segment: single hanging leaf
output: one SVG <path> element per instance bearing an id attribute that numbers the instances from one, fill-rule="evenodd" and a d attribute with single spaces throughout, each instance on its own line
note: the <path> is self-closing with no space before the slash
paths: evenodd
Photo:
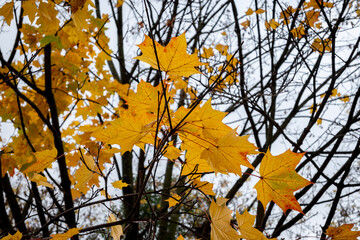
<path id="1" fill-rule="evenodd" d="M 51 235 L 52 239 L 53 240 L 64 240 L 71 239 L 74 235 L 78 234 L 80 229 L 78 228 L 72 228 L 70 229 L 66 232 L 61 234 L 57 234 Z"/>
<path id="2" fill-rule="evenodd" d="M 360 231 L 351 231 L 352 227 L 353 229 L 354 224 L 345 224 L 338 227 L 330 227 L 326 230 L 325 234 L 332 238 L 330 239 L 333 240 L 356 240 L 360 235 Z"/>
<path id="3" fill-rule="evenodd" d="M 157 55 L 159 60 L 160 70 L 166 72 L 170 76 L 178 76 L 187 77 L 200 72 L 194 68 L 204 64 L 200 62 L 196 54 L 189 55 L 187 52 L 187 45 L 185 37 L 185 32 L 179 36 L 172 38 L 168 45 L 165 47 L 161 45 L 157 42 L 155 42 L 156 50 Z M 134 58 L 147 63 L 151 65 L 154 69 L 158 69 L 158 65 L 156 55 L 154 49 L 153 40 L 149 36 L 145 35 L 145 39 L 142 43 L 138 45 L 141 51 L 142 51 L 142 55 Z"/>
<path id="4" fill-rule="evenodd" d="M 301 176 L 294 170 L 305 153 L 295 153 L 289 150 L 282 154 L 275 156 L 271 155 L 270 151 L 267 152 L 262 160 L 260 167 L 260 179 L 254 187 L 257 191 L 257 198 L 262 203 L 265 208 L 269 201 L 273 201 L 282 209 L 284 213 L 289 209 L 292 209 L 303 213 L 301 208 L 298 202 L 292 193 L 312 183 Z"/>
<path id="5" fill-rule="evenodd" d="M 267 11 L 262 9 L 258 9 L 254 12 L 257 14 L 262 14 L 263 13 Z"/>
<path id="6" fill-rule="evenodd" d="M 123 233 L 123 229 L 121 225 L 116 225 L 111 227 L 111 236 L 112 236 L 114 240 L 120 240 L 121 236 L 125 235 Z M 116 222 L 117 221 L 116 217 L 112 214 L 110 214 L 108 218 L 108 223 Z"/>
<path id="7" fill-rule="evenodd" d="M 232 211 L 226 206 L 227 199 L 225 198 L 220 198 L 222 197 L 218 198 L 216 202 L 212 200 L 209 211 L 211 219 L 211 240 L 238 240 L 239 236 L 236 230 L 231 227 L 230 222 L 232 218 L 231 215 Z"/>
<path id="8" fill-rule="evenodd" d="M 245 13 L 247 15 L 252 15 L 254 12 L 250 7 Z"/>
<path id="9" fill-rule="evenodd" d="M 128 186 L 129 184 L 122 182 L 122 180 L 118 180 L 120 181 L 116 181 L 112 183 L 113 187 L 120 189 L 121 189 Z"/>
<path id="10" fill-rule="evenodd" d="M 243 238 L 247 240 L 265 240 L 269 239 L 265 237 L 264 234 L 257 229 L 253 227 L 255 220 L 256 216 L 250 214 L 246 211 L 241 215 L 237 212 L 236 211 L 236 216 L 239 229 L 240 233 L 240 238 Z M 271 238 L 275 240 L 277 238 Z"/>

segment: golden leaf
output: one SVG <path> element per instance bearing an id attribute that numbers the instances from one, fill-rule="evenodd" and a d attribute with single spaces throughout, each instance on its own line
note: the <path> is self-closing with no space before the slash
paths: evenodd
<path id="1" fill-rule="evenodd" d="M 113 187 L 120 189 L 121 189 L 128 186 L 129 184 L 122 182 L 122 180 L 117 180 L 119 181 L 116 181 L 112 183 Z"/>
<path id="2" fill-rule="evenodd" d="M 231 215 L 232 211 L 226 206 L 227 199 L 225 198 L 218 198 L 216 202 L 212 200 L 209 211 L 211 219 L 211 231 L 210 235 L 212 240 L 238 240 L 239 236 L 236 230 L 231 227 L 230 222 L 232 218 Z"/>
<path id="3" fill-rule="evenodd" d="M 360 231 L 351 231 L 352 227 L 353 229 L 354 224 L 345 224 L 338 227 L 330 227 L 326 230 L 325 234 L 329 236 L 333 240 L 356 240 L 360 235 Z"/>
<path id="4" fill-rule="evenodd" d="M 265 237 L 264 234 L 257 229 L 253 227 L 255 220 L 256 216 L 253 216 L 246 211 L 241 215 L 237 212 L 236 211 L 236 216 L 239 229 L 240 233 L 240 238 L 242 238 L 248 240 L 265 240 L 269 239 Z M 271 238 L 274 240 L 277 238 Z"/>
<path id="5" fill-rule="evenodd" d="M 169 203 L 169 207 L 171 207 L 175 206 L 180 202 L 181 198 L 182 197 L 177 194 L 175 194 L 173 195 L 166 200 L 164 201 L 167 201 Z"/>
<path id="6" fill-rule="evenodd" d="M 53 240 L 64 240 L 71 239 L 74 235 L 78 234 L 80 229 L 78 228 L 73 228 L 69 229 L 67 232 L 60 234 L 55 234 L 51 235 L 52 239 Z"/>
<path id="7" fill-rule="evenodd" d="M 51 163 L 55 161 L 57 156 L 57 152 L 56 148 L 54 148 L 50 150 L 49 149 L 47 150 L 39 151 L 34 153 L 36 160 L 32 165 L 23 171 L 25 173 L 36 172 L 40 172 L 47 168 L 51 165 Z"/>
<path id="8" fill-rule="evenodd" d="M 111 236 L 112 236 L 114 240 L 120 240 L 121 236 L 125 235 L 123 233 L 123 229 L 121 225 L 116 225 L 111 227 Z M 117 221 L 116 217 L 112 214 L 110 214 L 108 218 L 108 223 L 116 222 Z"/>
<path id="9" fill-rule="evenodd" d="M 257 191 L 257 198 L 262 203 L 265 209 L 268 202 L 273 201 L 282 209 L 284 213 L 289 209 L 293 209 L 302 213 L 302 209 L 293 194 L 293 192 L 313 183 L 300 176 L 295 170 L 295 168 L 305 153 L 295 153 L 289 150 L 282 154 L 275 156 L 271 155 L 270 151 L 268 151 L 263 158 L 260 167 L 260 179 L 254 187 Z"/>
<path id="10" fill-rule="evenodd" d="M 168 45 L 164 47 L 157 42 L 155 42 L 156 50 L 156 55 L 155 53 L 153 40 L 145 34 L 145 40 L 140 44 L 138 46 L 142 52 L 142 55 L 134 58 L 147 63 L 151 65 L 154 69 L 158 69 L 158 64 L 157 59 L 159 62 L 160 70 L 166 72 L 170 76 L 177 76 L 188 77 L 197 73 L 201 73 L 194 67 L 197 67 L 204 64 L 200 62 L 196 54 L 189 55 L 187 52 L 187 45 L 185 37 L 185 32 L 179 36 L 172 38 Z"/>
<path id="11" fill-rule="evenodd" d="M 44 187 L 54 188 L 54 186 L 52 184 L 48 183 L 47 179 L 46 177 L 41 175 L 37 173 L 36 173 L 29 179 L 34 182 L 35 182 L 39 185 L 46 186 Z"/>

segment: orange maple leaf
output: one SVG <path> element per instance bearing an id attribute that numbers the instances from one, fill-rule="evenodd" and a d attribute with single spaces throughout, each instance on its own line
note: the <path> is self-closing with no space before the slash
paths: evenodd
<path id="1" fill-rule="evenodd" d="M 360 235 L 360 231 L 351 231 L 352 227 L 353 229 L 354 224 L 345 224 L 338 227 L 330 227 L 326 230 L 325 234 L 332 238 L 330 239 L 333 240 L 356 240 Z"/>
<path id="2" fill-rule="evenodd" d="M 236 213 L 236 217 L 240 233 L 240 238 L 243 238 L 249 240 L 265 240 L 267 239 L 262 232 L 257 229 L 253 227 L 255 220 L 256 216 L 249 214 L 246 210 L 241 216 L 237 211 Z M 271 239 L 275 239 L 277 238 L 273 238 Z"/>
<path id="3" fill-rule="evenodd" d="M 160 70 L 166 72 L 170 76 L 178 76 L 187 77 L 200 72 L 194 68 L 204 64 L 200 62 L 198 56 L 195 54 L 189 55 L 187 52 L 187 45 L 185 37 L 185 33 L 184 33 L 177 37 L 173 37 L 167 46 L 165 47 L 161 45 L 157 42 L 155 42 L 156 50 L 156 54 L 155 51 L 153 41 L 149 36 L 145 35 L 145 40 L 140 44 L 138 46 L 142 52 L 142 55 L 134 58 L 147 63 L 151 65 L 154 69 L 158 69 L 158 65 L 157 58 L 159 62 Z"/>
<path id="4" fill-rule="evenodd" d="M 293 209 L 302 213 L 302 209 L 293 194 L 293 192 L 298 190 L 312 183 L 301 176 L 294 169 L 304 155 L 304 153 L 295 153 L 289 150 L 282 154 L 275 156 L 271 155 L 270 151 L 267 152 L 262 160 L 260 167 L 260 179 L 254 187 L 257 191 L 258 196 L 257 197 L 265 207 L 270 201 L 274 201 L 285 213 L 288 209 Z"/>

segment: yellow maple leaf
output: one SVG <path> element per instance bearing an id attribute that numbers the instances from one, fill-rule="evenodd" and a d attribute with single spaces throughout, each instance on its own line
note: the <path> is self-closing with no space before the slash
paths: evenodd
<path id="1" fill-rule="evenodd" d="M 60 22 L 57 18 L 58 13 L 57 9 L 52 1 L 48 1 L 48 2 L 41 1 L 39 5 L 38 6 L 38 11 L 37 11 L 39 18 L 37 19 L 37 23 L 41 25 L 40 31 L 41 30 L 46 35 L 52 35 L 56 33 L 59 27 Z"/>
<path id="2" fill-rule="evenodd" d="M 22 1 L 22 5 L 24 12 L 24 16 L 28 16 L 30 22 L 34 22 L 37 11 L 37 7 L 35 1 Z"/>
<path id="3" fill-rule="evenodd" d="M 5 3 L 0 9 L 0 16 L 2 16 L 3 17 L 5 22 L 10 26 L 10 24 L 13 18 L 13 12 L 14 2 L 8 2 L 10 3 Z"/>
<path id="4" fill-rule="evenodd" d="M 258 9 L 254 12 L 257 14 L 261 14 L 267 11 L 262 9 L 258 8 L 260 9 Z"/>
<path id="5" fill-rule="evenodd" d="M 332 8 L 333 7 L 333 3 L 331 3 L 324 1 L 320 1 L 320 2 L 316 0 L 310 0 L 309 2 L 305 2 L 304 5 L 304 9 L 312 8 L 317 9 L 321 9 L 321 6 L 324 7 L 328 8 Z"/>
<path id="6" fill-rule="evenodd" d="M 247 29 L 250 25 L 250 20 L 247 20 L 239 24 L 242 25 L 244 29 Z"/>
<path id="7" fill-rule="evenodd" d="M 78 228 L 73 228 L 69 229 L 67 232 L 60 234 L 55 234 L 51 235 L 52 239 L 53 240 L 64 240 L 71 239 L 74 235 L 78 234 L 80 229 Z"/>
<path id="8" fill-rule="evenodd" d="M 247 15 L 252 15 L 254 12 L 250 7 L 245 13 Z"/>
<path id="9" fill-rule="evenodd" d="M 0 239 L 3 240 L 21 240 L 22 238 L 22 233 L 18 231 L 13 235 L 10 234 L 10 233 L 6 236 Z"/>
<path id="10" fill-rule="evenodd" d="M 170 144 L 166 147 L 166 151 L 164 155 L 163 156 L 171 160 L 175 160 L 179 157 L 180 157 L 181 154 L 181 150 L 173 145 L 174 144 Z"/>
<path id="11" fill-rule="evenodd" d="M 207 48 L 203 47 L 203 54 L 200 56 L 203 58 L 208 58 L 212 56 L 214 56 L 213 48 L 211 47 Z"/>
<path id="12" fill-rule="evenodd" d="M 231 215 L 232 211 L 226 206 L 227 198 L 223 198 L 219 197 L 216 201 L 212 200 L 209 210 L 210 215 L 211 219 L 211 231 L 210 235 L 212 240 L 238 240 L 239 236 L 236 230 L 231 227 L 230 222 L 232 218 Z"/>
<path id="13" fill-rule="evenodd" d="M 217 195 L 213 192 L 212 188 L 213 190 L 213 184 L 206 181 L 201 181 L 197 179 L 195 179 L 192 183 L 193 186 L 201 191 L 205 194 L 210 195 Z"/>
<path id="14" fill-rule="evenodd" d="M 338 227 L 330 227 L 326 230 L 325 234 L 329 236 L 333 240 L 356 240 L 360 235 L 360 231 L 351 231 L 352 227 L 353 229 L 354 224 L 345 224 Z"/>
<path id="15" fill-rule="evenodd" d="M 121 225 L 116 225 L 111 227 L 111 235 L 113 238 L 115 240 L 121 239 L 121 236 L 125 235 L 123 233 L 123 229 Z M 117 222 L 117 221 L 116 217 L 112 214 L 110 214 L 108 218 L 108 223 Z"/>
<path id="16" fill-rule="evenodd" d="M 75 178 L 77 182 L 75 185 L 75 189 L 76 189 L 83 193 L 86 193 L 91 186 L 95 184 L 96 185 L 100 184 L 99 183 L 98 176 L 100 176 L 94 172 L 97 170 L 97 165 L 96 165 L 92 156 L 85 154 L 83 154 L 83 160 L 82 164 L 79 169 L 77 169 L 74 175 L 74 179 Z"/>
<path id="17" fill-rule="evenodd" d="M 220 44 L 217 44 L 215 47 L 215 49 L 219 51 L 222 55 L 226 56 L 228 54 L 228 50 L 229 46 Z"/>
<path id="18" fill-rule="evenodd" d="M 269 21 L 265 21 L 265 26 L 267 30 L 271 30 L 271 29 L 275 30 L 280 24 L 276 21 L 273 19 L 272 19 L 268 22 Z"/>
<path id="19" fill-rule="evenodd" d="M 113 187 L 120 189 L 121 189 L 128 186 L 129 184 L 122 182 L 122 180 L 117 180 L 119 181 L 116 181 L 112 183 Z"/>
<path id="20" fill-rule="evenodd" d="M 166 72 L 170 76 L 177 76 L 188 77 L 194 74 L 201 73 L 195 68 L 204 64 L 200 62 L 196 54 L 189 55 L 187 52 L 187 45 L 185 37 L 185 33 L 184 33 L 177 37 L 173 37 L 167 46 L 165 47 L 161 45 L 157 42 L 155 42 L 156 50 L 156 55 L 155 53 L 153 41 L 149 36 L 145 35 L 145 40 L 140 44 L 138 46 L 142 52 L 142 55 L 134 58 L 147 63 L 151 65 L 154 69 L 158 69 L 158 65 L 157 58 L 159 62 L 160 70 Z"/>
<path id="21" fill-rule="evenodd" d="M 240 233 L 240 238 L 242 238 L 248 240 L 267 240 L 268 238 L 264 236 L 262 232 L 257 229 L 253 227 L 255 220 L 256 216 L 249 214 L 246 210 L 241 216 L 237 211 L 236 213 L 236 217 Z M 277 238 L 271 238 L 274 240 Z"/>
<path id="22" fill-rule="evenodd" d="M 306 22 L 310 27 L 314 27 L 315 26 L 315 22 L 319 21 L 320 12 L 318 11 L 313 10 L 311 11 L 306 12 Z"/>
<path id="23" fill-rule="evenodd" d="M 315 38 L 311 46 L 314 52 L 315 51 L 319 52 L 321 54 L 326 51 L 330 52 L 331 50 L 332 52 L 332 41 L 329 39 L 325 39 L 321 40 L 320 38 Z"/>
<path id="24" fill-rule="evenodd" d="M 46 186 L 44 187 L 54 188 L 54 186 L 52 184 L 48 183 L 47 179 L 46 177 L 41 175 L 37 173 L 36 173 L 29 179 L 34 182 L 35 182 L 39 185 Z"/>
<path id="25" fill-rule="evenodd" d="M 295 170 L 295 168 L 305 153 L 295 153 L 289 150 L 275 157 L 269 151 L 265 154 L 260 165 L 260 179 L 254 187 L 257 191 L 257 198 L 262 203 L 265 208 L 269 201 L 273 201 L 282 209 L 284 213 L 289 209 L 293 209 L 302 213 L 302 209 L 293 194 L 293 192 L 313 183 L 300 176 Z"/>
<path id="26" fill-rule="evenodd" d="M 151 84 L 144 81 L 139 81 L 141 82 L 137 85 L 137 89 L 136 93 L 133 91 L 129 91 L 128 96 L 123 96 L 127 104 L 136 114 L 140 116 L 144 114 L 150 113 L 155 115 L 159 112 L 162 113 L 165 107 L 165 100 L 160 98 L 163 92 L 160 84 L 156 87 L 152 86 Z"/>
<path id="27" fill-rule="evenodd" d="M 87 19 L 91 18 L 90 17 L 90 15 L 86 8 L 84 8 L 72 13 L 72 20 L 74 21 L 74 25 L 75 25 L 77 31 L 80 32 L 84 30 L 82 29 L 87 29 L 89 28 L 87 23 Z"/>
<path id="28" fill-rule="evenodd" d="M 169 203 L 169 207 L 171 207 L 175 206 L 180 202 L 181 198 L 182 197 L 177 194 L 175 194 L 173 195 L 166 200 L 164 201 L 167 201 Z"/>
<path id="29" fill-rule="evenodd" d="M 226 115 L 226 113 L 213 109 L 211 103 L 211 99 L 209 99 L 203 106 L 195 108 L 189 116 L 182 122 L 183 124 L 181 130 L 187 133 L 191 132 L 194 133 L 198 133 L 201 131 L 205 133 L 214 137 L 220 137 L 225 135 L 232 130 L 231 128 L 222 122 L 222 121 Z M 189 113 L 190 109 L 182 107 L 175 112 L 175 118 L 174 120 L 176 123 L 179 122 Z"/>
<path id="30" fill-rule="evenodd" d="M 71 12 L 74 13 L 78 11 L 78 10 L 83 8 L 86 2 L 86 0 L 70 0 Z"/>
<path id="31" fill-rule="evenodd" d="M 305 29 L 303 25 L 299 25 L 301 26 L 295 28 L 291 30 L 291 32 L 294 38 L 300 38 L 298 39 L 303 38 L 301 37 L 305 35 Z"/>
<path id="32" fill-rule="evenodd" d="M 117 8 L 122 6 L 125 1 L 126 0 L 117 0 L 116 8 L 117 6 Z"/>
<path id="33" fill-rule="evenodd" d="M 51 165 L 51 163 L 55 161 L 57 156 L 57 152 L 56 148 L 54 148 L 50 150 L 49 149 L 41 151 L 35 152 L 34 155 L 36 159 L 36 161 L 26 169 L 22 172 L 26 173 L 35 172 L 40 172 L 47 168 Z"/>
<path id="34" fill-rule="evenodd" d="M 340 98 L 340 100 L 346 103 L 347 102 L 349 102 L 349 96 L 348 95 L 344 95 L 344 96 Z"/>
<path id="35" fill-rule="evenodd" d="M 183 236 L 180 234 L 177 238 L 176 240 L 185 240 Z"/>
<path id="36" fill-rule="evenodd" d="M 253 167 L 247 159 L 247 154 L 258 154 L 257 147 L 248 141 L 248 136 L 238 136 L 235 130 L 233 130 L 221 138 L 215 140 L 214 144 L 210 144 L 202 151 L 201 158 L 202 158 L 207 160 L 209 165 L 214 169 L 215 173 L 219 172 L 222 173 L 234 173 L 240 176 L 241 174 L 241 170 L 240 165 L 253 169 Z"/>
<path id="37" fill-rule="evenodd" d="M 136 115 L 133 115 L 125 110 L 120 119 L 117 119 L 110 124 L 107 128 L 98 130 L 92 133 L 91 136 L 95 138 L 99 141 L 110 144 L 116 144 L 120 145 L 121 151 L 123 154 L 127 151 L 131 151 L 134 145 L 141 147 L 143 142 L 148 143 L 153 143 L 154 139 L 151 135 L 146 139 L 147 135 L 151 133 L 152 129 L 152 125 L 155 124 L 156 120 L 154 116 L 150 116 L 145 114 L 140 117 Z"/>
<path id="38" fill-rule="evenodd" d="M 208 172 L 212 172 L 213 170 L 205 159 L 201 159 L 200 156 L 201 153 L 197 151 L 189 151 L 186 153 L 186 157 L 185 164 L 183 164 L 182 169 L 181 175 L 188 175 L 189 178 L 192 178 L 200 173 Z"/>

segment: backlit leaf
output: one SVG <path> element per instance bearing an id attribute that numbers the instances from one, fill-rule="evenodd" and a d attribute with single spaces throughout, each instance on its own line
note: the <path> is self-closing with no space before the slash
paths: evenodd
<path id="1" fill-rule="evenodd" d="M 117 180 L 119 181 L 112 182 L 113 187 L 120 189 L 121 189 L 128 186 L 129 184 L 122 182 L 122 180 Z"/>
<path id="2" fill-rule="evenodd" d="M 34 163 L 24 171 L 24 173 L 35 172 L 40 172 L 47 168 L 51 165 L 51 163 L 55 161 L 57 156 L 57 152 L 56 148 L 54 148 L 50 150 L 49 149 L 47 150 L 39 151 L 34 153 L 36 160 L 36 162 Z"/>
<path id="3" fill-rule="evenodd" d="M 211 220 L 211 231 L 210 235 L 212 240 L 238 240 L 239 236 L 236 230 L 231 227 L 230 222 L 232 218 L 231 215 L 232 212 L 226 205 L 227 198 L 218 198 L 216 202 L 215 203 L 214 198 L 211 203 L 209 211 Z"/>
<path id="4" fill-rule="evenodd" d="M 236 217 L 240 233 L 240 238 L 242 238 L 248 240 L 267 240 L 268 238 L 264 236 L 262 232 L 257 229 L 253 227 L 255 220 L 256 216 L 249 214 L 246 210 L 241 216 L 237 211 L 236 213 Z M 271 238 L 275 240 L 277 238 Z"/>
<path id="5" fill-rule="evenodd" d="M 29 179 L 34 182 L 35 182 L 39 185 L 46 186 L 44 187 L 54 188 L 54 186 L 52 184 L 48 183 L 47 179 L 46 177 L 41 175 L 37 173 L 36 173 Z"/>
<path id="6" fill-rule="evenodd" d="M 354 224 L 345 224 L 338 227 L 330 227 L 326 230 L 325 234 L 332 238 L 330 239 L 333 240 L 356 240 L 359 236 L 360 238 L 360 231 L 351 231 L 352 227 L 353 229 Z"/>
<path id="7" fill-rule="evenodd" d="M 123 233 L 123 229 L 121 225 L 120 224 L 118 225 L 112 226 L 111 229 L 111 236 L 112 236 L 114 240 L 120 240 L 121 236 L 125 235 Z M 110 214 L 108 218 L 108 223 L 116 222 L 117 221 L 116 217 L 112 214 Z"/>
<path id="8" fill-rule="evenodd" d="M 260 179 L 254 187 L 257 191 L 257 197 L 264 207 L 271 201 L 273 201 L 282 209 L 284 213 L 289 209 L 293 209 L 302 213 L 302 209 L 293 194 L 293 192 L 313 183 L 300 176 L 295 170 L 295 168 L 305 153 L 295 153 L 289 150 L 275 157 L 269 151 L 265 154 L 260 165 Z"/>
<path id="9" fill-rule="evenodd" d="M 152 39 L 145 34 L 145 40 L 140 44 L 138 46 L 142 52 L 142 55 L 135 58 L 147 63 L 151 65 L 154 69 L 158 69 L 157 58 L 159 61 L 160 70 L 165 72 L 171 76 L 179 76 L 188 77 L 194 74 L 201 72 L 194 68 L 204 64 L 198 61 L 199 60 L 196 54 L 189 55 L 187 52 L 187 45 L 185 37 L 185 32 L 179 36 L 172 38 L 168 45 L 164 47 L 157 42 L 155 42 L 156 49 L 156 53 L 155 55 L 154 45 Z"/>

